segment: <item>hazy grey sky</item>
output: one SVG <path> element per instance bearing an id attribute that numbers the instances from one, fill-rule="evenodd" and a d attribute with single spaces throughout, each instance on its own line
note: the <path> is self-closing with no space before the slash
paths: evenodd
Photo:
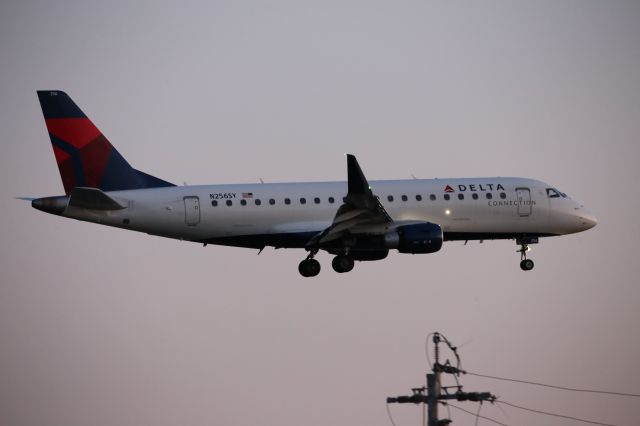
<path id="1" fill-rule="evenodd" d="M 471 371 L 581 387 L 638 392 L 640 351 L 638 259 L 640 196 L 640 3 L 635 1 L 298 1 L 104 2 L 63 0 L 54 2 L 5 1 L 0 4 L 0 93 L 2 237 L 0 264 L 0 424 L 13 426 L 126 425 L 388 425 L 384 399 L 422 384 L 427 366 L 423 347 L 426 334 L 438 329 L 460 345 L 464 366 Z M 445 244 L 441 252 L 423 256 L 391 255 L 385 262 L 359 263 L 351 274 L 333 274 L 326 254 L 319 257 L 325 268 L 317 279 L 302 279 L 296 270 L 303 252 L 205 247 L 44 215 L 12 197 L 57 195 L 63 191 L 35 92 L 39 89 L 65 89 L 134 166 L 172 182 L 205 183 L 345 179 L 344 152 L 353 152 L 370 179 L 419 177 L 526 176 L 550 182 L 593 209 L 600 225 L 583 234 L 542 240 L 532 253 L 537 269 L 523 274 L 513 241 Z M 636 399 L 588 396 L 464 377 L 465 390 L 490 391 L 515 404 L 621 425 L 639 424 L 640 406 Z M 573 423 L 527 414 L 514 409 L 485 406 L 482 413 L 510 425 L 567 425 Z M 397 425 L 419 424 L 420 410 L 412 406 L 392 406 Z M 453 410 L 454 425 L 474 425 L 474 417 Z"/>

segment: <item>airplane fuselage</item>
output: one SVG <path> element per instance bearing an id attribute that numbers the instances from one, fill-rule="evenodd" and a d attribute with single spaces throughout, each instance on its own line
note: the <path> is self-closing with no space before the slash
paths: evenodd
<path id="1" fill-rule="evenodd" d="M 256 248 L 268 246 L 287 248 L 303 248 L 309 238 L 328 227 L 347 192 L 347 182 L 306 182 L 296 183 L 236 184 L 171 187 L 109 192 L 110 196 L 125 203 L 126 208 L 119 210 L 91 210 L 69 206 L 62 212 L 62 216 L 188 241 Z M 581 205 L 570 198 L 561 196 L 552 197 L 547 191 L 554 187 L 540 181 L 522 178 L 465 178 L 461 179 L 428 179 L 371 181 L 371 187 L 395 223 L 428 222 L 439 224 L 442 228 L 445 240 L 465 240 L 532 237 L 562 235 L 582 231 L 596 224 L 593 215 Z M 372 233 L 383 232 L 377 227 L 372 227 Z"/>

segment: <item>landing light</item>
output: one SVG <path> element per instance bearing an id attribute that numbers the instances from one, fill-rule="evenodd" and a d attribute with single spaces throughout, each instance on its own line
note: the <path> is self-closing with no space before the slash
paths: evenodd
<path id="1" fill-rule="evenodd" d="M 446 209 L 445 212 L 446 215 L 450 215 L 451 211 L 448 209 Z"/>

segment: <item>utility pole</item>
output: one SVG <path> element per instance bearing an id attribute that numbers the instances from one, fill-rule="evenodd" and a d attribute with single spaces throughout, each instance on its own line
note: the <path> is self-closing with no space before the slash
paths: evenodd
<path id="1" fill-rule="evenodd" d="M 427 396 L 426 396 L 428 408 L 428 425 L 439 425 L 438 416 L 438 400 L 440 396 L 440 388 L 438 383 L 439 379 L 439 373 L 435 374 L 426 374 L 427 384 Z"/>
<path id="2" fill-rule="evenodd" d="M 458 382 L 457 377 L 466 371 L 459 369 L 460 363 L 460 359 L 457 353 L 457 348 L 450 343 L 446 338 L 436 331 L 433 335 L 435 362 L 432 368 L 432 373 L 426 374 L 426 387 L 412 389 L 413 394 L 409 396 L 387 397 L 387 403 L 409 403 L 418 404 L 422 403 L 427 404 L 428 414 L 428 421 L 427 426 L 445 426 L 453 422 L 449 419 L 439 419 L 438 414 L 438 404 L 442 401 L 448 400 L 484 402 L 485 401 L 494 402 L 497 398 L 489 392 L 463 392 L 462 387 Z M 439 345 L 443 340 L 455 356 L 457 361 L 456 366 L 451 365 L 448 359 L 444 364 L 440 364 L 440 349 Z M 441 387 L 441 373 L 455 375 L 457 386 Z M 449 388 L 457 388 L 456 392 L 450 393 Z"/>

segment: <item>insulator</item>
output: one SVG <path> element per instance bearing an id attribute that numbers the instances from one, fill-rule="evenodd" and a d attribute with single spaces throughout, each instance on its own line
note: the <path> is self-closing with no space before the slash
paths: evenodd
<path id="1" fill-rule="evenodd" d="M 434 345 L 435 364 L 438 365 L 439 365 L 439 347 L 440 337 L 439 333 L 434 333 L 433 339 Z"/>

